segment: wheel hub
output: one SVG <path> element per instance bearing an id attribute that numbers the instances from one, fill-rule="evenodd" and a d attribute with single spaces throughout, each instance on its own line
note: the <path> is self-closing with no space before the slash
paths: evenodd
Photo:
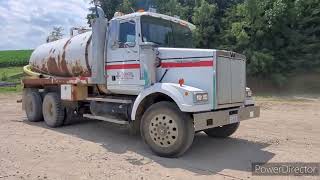
<path id="1" fill-rule="evenodd" d="M 164 114 L 159 114 L 152 119 L 149 126 L 149 132 L 150 136 L 154 142 L 155 143 L 160 146 L 163 147 L 168 147 L 172 145 L 176 142 L 178 135 L 178 131 L 176 122 L 171 116 Z"/>
<path id="2" fill-rule="evenodd" d="M 167 135 L 167 130 L 165 126 L 159 126 L 158 128 L 158 132 L 160 136 L 164 136 Z"/>

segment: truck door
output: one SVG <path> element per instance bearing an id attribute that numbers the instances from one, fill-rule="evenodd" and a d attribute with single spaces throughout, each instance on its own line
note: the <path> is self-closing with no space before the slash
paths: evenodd
<path id="1" fill-rule="evenodd" d="M 110 25 L 107 55 L 106 69 L 107 75 L 107 81 L 108 89 L 114 92 L 119 93 L 136 94 L 140 92 L 140 86 L 144 87 L 141 84 L 140 75 L 139 52 L 138 40 L 137 31 L 137 24 L 135 19 L 127 19 L 125 20 L 121 20 L 117 22 L 114 20 L 113 22 L 111 21 Z"/>

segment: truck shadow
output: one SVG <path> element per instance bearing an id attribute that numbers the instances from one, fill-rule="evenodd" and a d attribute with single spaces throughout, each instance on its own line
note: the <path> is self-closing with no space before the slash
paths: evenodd
<path id="1" fill-rule="evenodd" d="M 226 169 L 250 172 L 251 170 L 251 162 L 268 162 L 275 154 L 262 149 L 269 147 L 269 144 L 249 141 L 243 139 L 235 138 L 217 139 L 207 137 L 205 134 L 201 133 L 196 134 L 193 144 L 189 151 L 181 157 L 172 159 L 159 157 L 153 154 L 145 144 L 144 144 L 139 136 L 136 137 L 128 135 L 128 131 L 125 127 L 111 124 L 106 122 L 96 121 L 91 120 L 87 121 L 83 121 L 70 125 L 55 129 L 48 128 L 44 123 L 31 123 L 26 120 L 22 121 L 30 125 L 41 127 L 80 138 L 84 140 L 100 144 L 108 151 L 119 154 L 124 154 L 129 151 L 139 154 L 144 157 L 129 155 L 125 155 L 126 160 L 133 165 L 140 166 L 154 162 L 159 164 L 167 168 L 179 168 L 190 171 L 199 175 L 208 175 L 217 174 Z"/>

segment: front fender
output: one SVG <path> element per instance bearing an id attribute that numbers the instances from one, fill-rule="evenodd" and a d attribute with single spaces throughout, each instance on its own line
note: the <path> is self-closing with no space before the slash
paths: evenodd
<path id="1" fill-rule="evenodd" d="M 142 91 L 138 96 L 135 101 L 132 109 L 131 118 L 133 120 L 135 120 L 136 114 L 136 112 L 141 102 L 148 96 L 155 93 L 161 93 L 166 95 L 173 99 L 181 111 L 186 112 L 192 112 L 209 111 L 211 108 L 210 104 L 194 104 L 193 94 L 196 92 L 203 92 L 203 90 L 193 87 L 184 85 L 182 86 L 178 85 L 180 84 L 170 83 L 157 83 L 152 86 Z"/>

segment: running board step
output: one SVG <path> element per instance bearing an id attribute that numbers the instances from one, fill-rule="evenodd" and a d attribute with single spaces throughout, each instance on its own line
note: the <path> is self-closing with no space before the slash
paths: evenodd
<path id="1" fill-rule="evenodd" d="M 122 99 L 110 98 L 104 97 L 106 98 L 86 98 L 86 100 L 91 101 L 106 102 L 116 103 L 127 104 L 131 104 L 132 102 L 132 100 L 128 99 Z"/>
<path id="2" fill-rule="evenodd" d="M 82 116 L 86 118 L 100 120 L 113 123 L 125 125 L 129 124 L 129 122 L 127 121 L 120 120 L 118 119 L 108 118 L 101 116 L 95 116 L 91 114 L 85 114 Z"/>

